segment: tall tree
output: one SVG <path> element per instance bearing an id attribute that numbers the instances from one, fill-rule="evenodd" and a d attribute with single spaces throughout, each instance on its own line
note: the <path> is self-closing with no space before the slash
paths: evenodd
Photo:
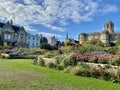
<path id="1" fill-rule="evenodd" d="M 116 45 L 119 46 L 120 46 L 120 33 L 117 38 L 117 41 Z"/>

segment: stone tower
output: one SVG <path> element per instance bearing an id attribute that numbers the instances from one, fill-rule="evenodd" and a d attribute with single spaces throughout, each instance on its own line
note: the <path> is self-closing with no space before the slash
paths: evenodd
<path id="1" fill-rule="evenodd" d="M 87 34 L 85 33 L 81 33 L 78 38 L 79 40 L 80 45 L 81 44 L 86 41 L 87 41 Z"/>
<path id="2" fill-rule="evenodd" d="M 113 34 L 114 32 L 114 25 L 110 19 L 106 22 L 108 23 L 105 23 L 104 28 L 104 30 L 106 30 L 110 33 L 108 34 Z"/>
<path id="3" fill-rule="evenodd" d="M 109 31 L 105 30 L 101 33 L 101 40 L 104 44 L 105 46 L 109 46 Z"/>

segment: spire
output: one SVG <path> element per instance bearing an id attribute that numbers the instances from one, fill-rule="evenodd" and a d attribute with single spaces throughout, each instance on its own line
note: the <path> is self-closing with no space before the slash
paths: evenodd
<path id="1" fill-rule="evenodd" d="M 68 38 L 68 31 L 66 35 L 66 41 Z"/>

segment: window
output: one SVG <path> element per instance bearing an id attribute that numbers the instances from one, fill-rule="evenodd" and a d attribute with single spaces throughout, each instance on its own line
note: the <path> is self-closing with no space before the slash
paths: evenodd
<path id="1" fill-rule="evenodd" d="M 24 34 L 22 33 L 20 33 L 20 41 L 23 42 L 24 36 Z"/>
<path id="2" fill-rule="evenodd" d="M 5 31 L 10 31 L 10 28 L 5 28 Z"/>
<path id="3" fill-rule="evenodd" d="M 5 32 L 4 37 L 5 40 L 10 40 L 11 36 L 10 34 L 6 34 Z"/>

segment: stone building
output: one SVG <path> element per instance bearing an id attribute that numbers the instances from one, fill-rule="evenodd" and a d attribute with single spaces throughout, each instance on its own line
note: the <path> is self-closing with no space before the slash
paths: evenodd
<path id="1" fill-rule="evenodd" d="M 47 39 L 48 40 L 48 44 L 50 44 L 52 46 L 57 46 L 57 43 L 58 39 L 54 36 Z"/>
<path id="2" fill-rule="evenodd" d="M 0 45 L 3 46 L 13 46 L 26 47 L 27 46 L 26 43 L 27 32 L 25 31 L 24 27 L 20 27 L 13 25 L 12 21 L 13 20 L 9 21 L 6 23 L 1 23 L 0 21 Z"/>
<path id="3" fill-rule="evenodd" d="M 110 46 L 111 43 L 116 43 L 116 38 L 117 40 L 118 33 L 115 33 L 114 30 L 114 23 L 110 20 L 108 20 L 104 25 L 104 30 L 101 32 L 95 32 L 90 34 L 86 33 L 80 33 L 78 37 L 79 41 L 80 45 L 81 44 L 86 41 L 90 40 L 95 39 L 99 40 L 103 42 L 105 46 Z"/>
<path id="4" fill-rule="evenodd" d="M 46 37 L 42 37 L 44 36 L 41 34 L 40 35 L 40 44 L 48 44 L 48 41 Z"/>
<path id="5" fill-rule="evenodd" d="M 36 35 L 27 34 L 27 41 L 26 39 L 28 47 L 29 48 L 39 48 L 40 46 L 40 37 L 37 33 Z"/>

